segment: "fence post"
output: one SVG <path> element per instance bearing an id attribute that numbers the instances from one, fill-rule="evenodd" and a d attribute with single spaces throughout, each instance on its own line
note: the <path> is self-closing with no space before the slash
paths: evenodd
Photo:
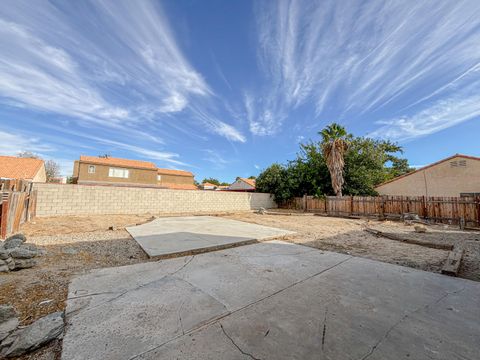
<path id="1" fill-rule="evenodd" d="M 423 216 L 426 220 L 428 218 L 426 202 L 426 197 L 424 196 L 422 196 L 422 204 Z"/>
<path id="2" fill-rule="evenodd" d="M 382 194 L 381 198 L 380 211 L 380 220 L 384 220 L 385 218 L 385 198 Z"/>
<path id="3" fill-rule="evenodd" d="M 351 195 L 350 198 L 350 216 L 354 215 L 353 214 L 353 207 L 354 209 L 353 202 L 353 195 Z"/>
<path id="4" fill-rule="evenodd" d="M 307 210 L 307 196 L 308 195 L 304 194 L 303 199 L 303 211 L 306 212 Z"/>
<path id="5" fill-rule="evenodd" d="M 477 226 L 479 226 L 480 228 L 480 196 L 478 196 L 476 197 L 477 213 Z"/>
<path id="6" fill-rule="evenodd" d="M 0 239 L 4 239 L 5 238 L 7 234 L 8 214 L 8 210 L 9 204 L 8 200 L 3 200 L 2 203 L 1 211 L 0 226 Z M 0 200 L 2 200 L 1 197 Z"/>

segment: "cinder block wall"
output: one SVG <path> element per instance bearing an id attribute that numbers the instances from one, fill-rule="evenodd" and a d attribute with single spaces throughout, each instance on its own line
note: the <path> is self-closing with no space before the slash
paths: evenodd
<path id="1" fill-rule="evenodd" d="M 179 213 L 241 211 L 256 209 L 261 207 L 268 208 L 277 207 L 270 194 L 258 193 L 248 193 L 213 191 L 177 190 L 108 186 L 69 185 L 61 184 L 34 184 L 37 191 L 37 204 L 36 215 L 40 217 L 50 216 L 73 215 L 114 214 Z"/>

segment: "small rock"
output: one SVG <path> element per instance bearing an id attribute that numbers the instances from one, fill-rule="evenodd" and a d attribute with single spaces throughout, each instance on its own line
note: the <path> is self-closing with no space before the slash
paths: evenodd
<path id="1" fill-rule="evenodd" d="M 19 323 L 15 309 L 10 305 L 0 305 L 0 342 L 12 333 L 17 327 Z"/>
<path id="2" fill-rule="evenodd" d="M 6 260 L 4 260 L 0 259 L 0 272 L 6 272 L 10 271 L 10 269 Z"/>
<path id="3" fill-rule="evenodd" d="M 258 215 L 259 214 L 263 214 L 261 215 L 265 214 L 266 210 L 265 208 L 261 207 L 257 210 Z"/>
<path id="4" fill-rule="evenodd" d="M 10 257 L 9 252 L 8 250 L 0 248 L 0 260 L 5 260 L 9 258 Z"/>
<path id="5" fill-rule="evenodd" d="M 22 329 L 19 329 L 13 333 L 6 339 L 7 343 L 12 343 L 8 347 L 3 349 L 1 355 L 8 357 L 13 357 L 21 355 L 34 350 L 40 347 L 50 341 L 58 337 L 63 331 L 64 325 L 63 312 L 56 312 L 41 318 L 27 327 Z"/>
<path id="6" fill-rule="evenodd" d="M 24 242 L 22 239 L 18 238 L 13 238 L 5 242 L 4 247 L 4 249 L 13 249 L 18 247 L 22 245 Z"/>
<path id="7" fill-rule="evenodd" d="M 24 269 L 33 267 L 38 264 L 37 263 L 35 259 L 14 259 L 15 263 L 15 270 Z"/>
<path id="8" fill-rule="evenodd" d="M 25 249 L 38 252 L 39 250 L 35 244 L 29 243 L 25 243 L 19 247 Z"/>
<path id="9" fill-rule="evenodd" d="M 15 309 L 12 305 L 7 304 L 3 304 L 1 305 L 0 306 L 0 323 L 2 323 L 12 318 L 17 316 Z"/>
<path id="10" fill-rule="evenodd" d="M 11 236 L 7 237 L 8 238 L 4 241 L 6 242 L 14 238 L 18 238 L 23 240 L 23 242 L 26 242 L 27 238 L 26 237 L 23 233 L 18 233 L 16 234 L 15 234 Z"/>
<path id="11" fill-rule="evenodd" d="M 11 249 L 19 246 L 25 243 L 26 239 L 25 235 L 21 234 L 16 234 L 14 235 L 9 237 L 4 241 L 3 246 L 6 249 Z"/>
<path id="12" fill-rule="evenodd" d="M 4 260 L 8 267 L 10 271 L 13 270 L 14 270 L 15 266 L 15 262 L 13 258 L 10 257 L 5 260 Z"/>
<path id="13" fill-rule="evenodd" d="M 415 225 L 414 230 L 415 228 L 415 232 L 420 233 L 424 233 L 428 230 L 427 229 L 425 226 L 421 225 Z"/>
<path id="14" fill-rule="evenodd" d="M 39 252 L 35 250 L 35 251 L 28 248 L 20 247 L 19 247 L 9 250 L 9 255 L 15 259 L 30 259 L 37 256 Z"/>

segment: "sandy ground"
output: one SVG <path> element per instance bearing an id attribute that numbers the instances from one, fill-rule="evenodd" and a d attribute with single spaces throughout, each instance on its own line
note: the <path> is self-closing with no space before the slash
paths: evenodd
<path id="1" fill-rule="evenodd" d="M 152 216 L 119 215 L 121 216 L 78 216 L 70 217 L 38 218 L 33 222 L 24 225 L 21 230 L 28 238 L 27 242 L 36 244 L 41 249 L 45 250 L 45 254 L 38 258 L 39 263 L 36 267 L 6 274 L 0 276 L 0 303 L 13 303 L 20 316 L 22 325 L 26 325 L 47 314 L 64 309 L 70 279 L 74 275 L 95 268 L 109 267 L 149 261 L 145 253 L 126 231 L 123 227 L 148 222 Z M 427 234 L 416 234 L 412 227 L 399 222 L 384 222 L 313 216 L 262 215 L 250 213 L 224 214 L 223 217 L 296 231 L 296 235 L 281 238 L 285 240 L 325 250 L 334 251 L 434 272 L 439 272 L 448 255 L 448 251 L 419 246 L 378 237 L 364 231 L 365 226 L 387 232 L 434 241 L 460 244 L 466 249 L 459 276 L 480 282 L 480 232 L 464 231 L 437 226 L 429 226 Z M 21 359 L 54 359 L 59 357 L 61 345 L 57 340 L 45 348 Z M 107 230 L 113 225 L 116 230 Z"/>

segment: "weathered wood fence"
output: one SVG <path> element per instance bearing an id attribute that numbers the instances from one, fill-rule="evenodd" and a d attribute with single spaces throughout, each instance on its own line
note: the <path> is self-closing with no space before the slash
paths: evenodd
<path id="1" fill-rule="evenodd" d="M 333 216 L 357 216 L 387 218 L 400 218 L 406 213 L 415 213 L 421 218 L 443 223 L 458 224 L 463 221 L 466 226 L 480 227 L 480 197 L 430 197 L 418 196 L 414 197 L 410 196 L 382 196 L 374 197 L 352 196 L 316 198 L 309 196 L 295 198 L 278 206 L 284 208 L 322 213 Z"/>
<path id="2" fill-rule="evenodd" d="M 30 220 L 35 217 L 36 205 L 36 190 L 33 190 L 32 183 L 30 182 L 19 180 L 0 180 L 0 240 L 18 231 L 21 224 Z"/>

